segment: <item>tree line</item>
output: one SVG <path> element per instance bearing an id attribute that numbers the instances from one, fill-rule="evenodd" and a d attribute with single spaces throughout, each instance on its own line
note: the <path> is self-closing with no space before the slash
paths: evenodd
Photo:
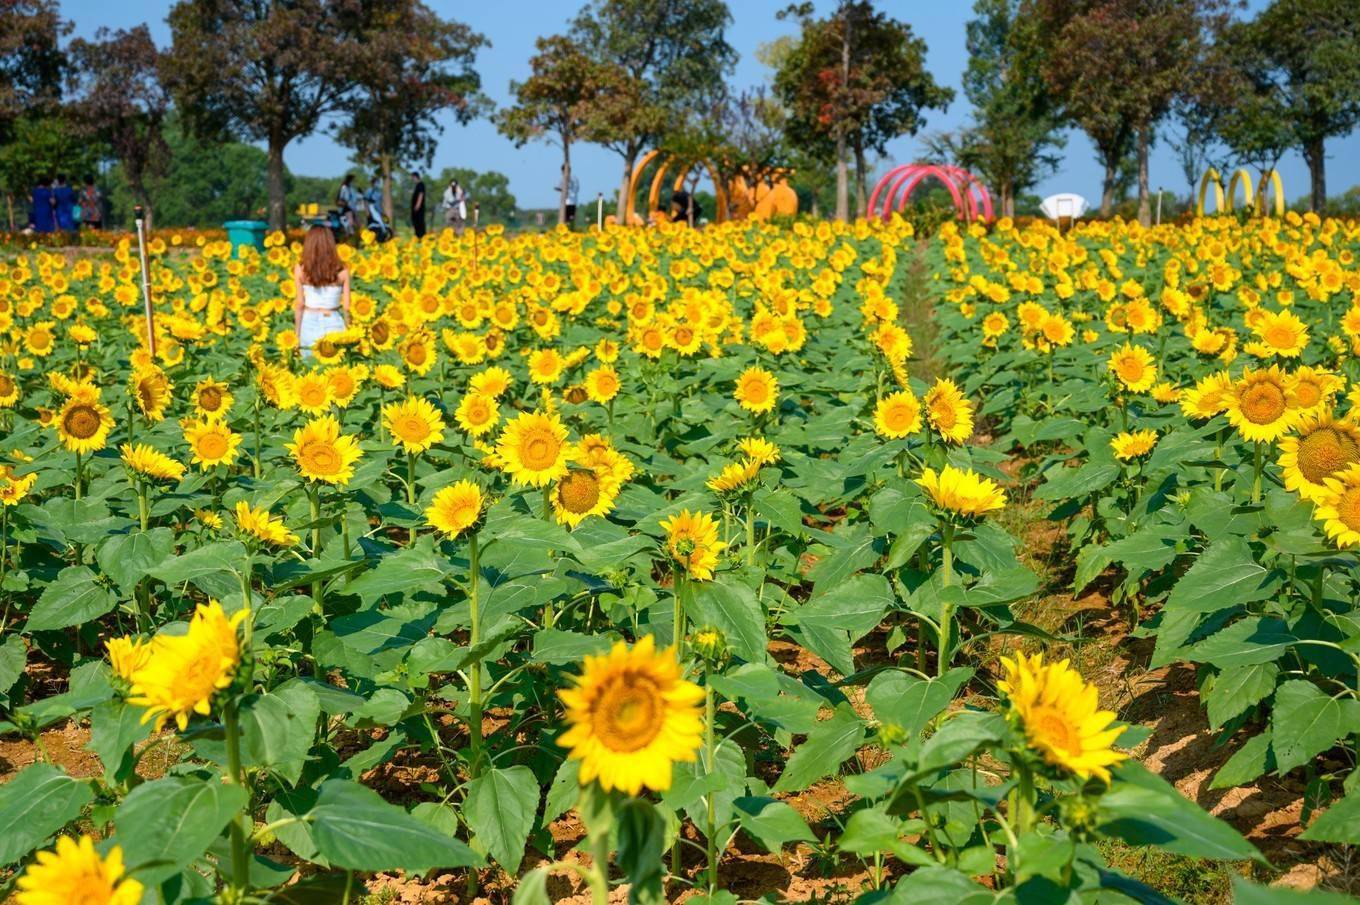
<path id="1" fill-rule="evenodd" d="M 494 111 L 475 66 L 487 37 L 412 0 L 178 0 L 169 11 L 170 47 L 158 49 L 145 25 L 72 41 L 56 0 L 5 0 L 0 12 L 0 176 L 12 190 L 15 172 L 75 150 L 117 162 L 133 197 L 152 209 L 153 185 L 171 167 L 173 132 L 200 142 L 247 141 L 264 146 L 269 223 L 282 226 L 289 196 L 284 152 L 290 143 L 324 128 L 380 174 L 389 211 L 395 173 L 431 161 L 442 115 L 463 123 L 485 115 L 515 143 L 554 142 L 562 151 L 559 217 L 568 207 L 573 145 L 592 142 L 616 153 L 621 166 L 616 212 L 623 215 L 629 177 L 644 152 L 654 147 L 709 164 L 723 183 L 739 178 L 751 186 L 790 174 L 799 193 L 841 219 L 866 212 L 868 181 L 891 140 L 923 131 L 929 111 L 945 111 L 955 96 L 926 69 L 926 44 L 909 25 L 868 0 L 841 0 L 820 16 L 810 2 L 791 5 L 778 16 L 797 25 L 794 34 L 763 44 L 757 55 L 773 71 L 768 83 L 738 89 L 729 84 L 738 55 L 725 38 L 733 17 L 725 0 L 592 0 L 556 34 L 539 38 L 525 80 L 511 83 L 512 104 Z M 1275 0 L 1251 18 L 1229 0 L 974 0 L 962 89 L 973 110 L 962 129 L 925 135 L 927 156 L 970 168 L 990 185 L 1004 213 L 1013 215 L 1017 198 L 1058 168 L 1067 129 L 1087 134 L 1103 170 L 1101 210 L 1106 216 L 1130 188 L 1136 188 L 1139 219 L 1150 220 L 1148 154 L 1159 139 L 1172 145 L 1191 188 L 1205 168 L 1250 165 L 1269 171 L 1289 150 L 1300 150 L 1310 170 L 1311 205 L 1320 212 L 1326 204 L 1326 142 L 1351 131 L 1360 117 L 1360 23 L 1355 0 Z"/>

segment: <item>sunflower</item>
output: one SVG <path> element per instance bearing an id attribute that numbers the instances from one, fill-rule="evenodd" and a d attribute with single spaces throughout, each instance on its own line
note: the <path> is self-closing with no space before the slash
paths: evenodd
<path id="1" fill-rule="evenodd" d="M 1096 686 L 1085 682 L 1065 659 L 1055 664 L 1044 665 L 1042 653 L 1028 658 L 1022 651 L 1013 658 L 1000 658 L 1007 676 L 996 685 L 1006 697 L 1010 712 L 1023 731 L 1027 743 L 1047 763 L 1084 780 L 1096 777 L 1108 783 L 1110 779 L 1109 767 L 1124 760 L 1127 756 L 1111 747 L 1124 729 L 1114 724 L 1115 713 L 1100 710 Z"/>
<path id="2" fill-rule="evenodd" d="M 1194 387 L 1183 392 L 1179 400 L 1180 409 L 1186 417 L 1198 420 L 1209 420 L 1225 410 L 1227 403 L 1227 397 L 1232 388 L 1232 379 L 1228 372 L 1222 371 L 1207 376 L 1196 383 Z"/>
<path id="3" fill-rule="evenodd" d="M 1130 392 L 1141 393 L 1151 388 L 1157 380 L 1157 370 L 1152 352 L 1140 346 L 1127 343 L 1114 352 L 1109 359 L 1107 364 L 1109 371 L 1113 373 L 1123 388 Z"/>
<path id="4" fill-rule="evenodd" d="M 738 462 L 726 464 L 718 473 L 707 480 L 706 485 L 712 491 L 719 494 L 732 493 L 747 487 L 758 478 L 761 463 L 754 459 L 744 458 Z"/>
<path id="5" fill-rule="evenodd" d="M 940 472 L 928 467 L 924 469 L 921 476 L 914 483 L 922 487 L 940 509 L 954 514 L 971 517 L 981 516 L 991 511 L 1004 508 L 1006 501 L 1005 493 L 993 480 L 981 476 L 970 470 L 961 470 L 946 464 Z"/>
<path id="6" fill-rule="evenodd" d="M 438 491 L 433 498 L 430 507 L 425 510 L 426 520 L 430 525 L 450 539 L 455 538 L 477 522 L 485 502 L 484 494 L 478 485 L 469 480 L 461 480 Z"/>
<path id="7" fill-rule="evenodd" d="M 158 422 L 164 418 L 165 410 L 171 400 L 171 393 L 173 386 L 163 371 L 159 368 L 153 365 L 133 372 L 129 384 L 129 392 L 143 415 L 151 422 Z"/>
<path id="8" fill-rule="evenodd" d="M 215 599 L 204 605 L 199 605 L 183 635 L 159 634 L 150 642 L 151 650 L 144 665 L 132 674 L 129 703 L 146 708 L 141 719 L 143 723 L 154 721 L 157 732 L 172 718 L 181 731 L 185 729 L 191 714 L 209 715 L 211 700 L 216 692 L 230 685 L 240 659 L 237 628 L 250 614 L 244 607 L 229 618 Z"/>
<path id="9" fill-rule="evenodd" d="M 261 394 L 271 405 L 280 410 L 289 410 L 297 404 L 296 384 L 298 379 L 288 370 L 282 366 L 264 363 L 257 367 L 256 382 Z"/>
<path id="10" fill-rule="evenodd" d="M 499 407 L 494 397 L 477 392 L 471 392 L 464 397 L 455 411 L 455 418 L 460 428 L 473 437 L 481 437 L 493 429 L 499 421 Z"/>
<path id="11" fill-rule="evenodd" d="M 373 368 L 373 378 L 378 385 L 385 389 L 398 389 L 405 385 L 407 379 L 400 369 L 390 364 L 379 364 Z"/>
<path id="12" fill-rule="evenodd" d="M 184 465 L 146 444 L 125 444 L 120 447 L 122 461 L 128 469 L 145 478 L 168 481 L 178 481 L 183 477 L 185 470 Z"/>
<path id="13" fill-rule="evenodd" d="M 286 444 L 286 448 L 293 456 L 303 478 L 339 485 L 347 484 L 353 475 L 353 464 L 361 457 L 361 451 L 355 437 L 341 434 L 340 422 L 333 416 L 323 416 L 296 430 L 291 443 Z"/>
<path id="14" fill-rule="evenodd" d="M 507 424 L 498 441 L 497 450 L 504 464 L 504 469 L 516 483 L 541 487 L 567 474 L 570 449 L 567 439 L 568 432 L 557 415 L 524 412 Z"/>
<path id="15" fill-rule="evenodd" d="M 587 656 L 574 687 L 559 692 L 569 729 L 559 737 L 558 744 L 568 749 L 568 758 L 580 761 L 579 780 L 584 785 L 596 781 L 605 792 L 616 790 L 634 796 L 646 788 L 660 792 L 670 789 L 674 762 L 695 762 L 703 733 L 702 706 L 704 690 L 684 678 L 672 648 L 656 651 L 653 636 L 647 635 L 631 648 L 618 641 L 607 655 Z"/>
<path id="16" fill-rule="evenodd" d="M 95 848 L 93 836 L 82 835 L 78 841 L 68 836 L 57 837 L 54 851 L 41 851 L 16 882 L 15 905 L 139 905 L 143 896 L 143 885 L 135 879 L 125 877 L 122 849 L 115 844 L 102 857 Z"/>
<path id="17" fill-rule="evenodd" d="M 971 436 L 973 431 L 973 405 L 952 380 L 939 378 L 924 397 L 927 416 L 931 425 L 947 443 L 961 444 Z"/>
<path id="18" fill-rule="evenodd" d="M 1360 463 L 1355 463 L 1324 479 L 1324 490 L 1316 496 L 1314 518 L 1323 522 L 1326 534 L 1340 548 L 1360 547 Z"/>
<path id="19" fill-rule="evenodd" d="M 15 476 L 10 466 L 4 465 L 0 467 L 0 506 L 15 506 L 24 499 L 37 481 L 37 473 L 32 473 L 22 476 Z"/>
<path id="20" fill-rule="evenodd" d="M 297 535 L 289 531 L 281 518 L 273 515 L 266 507 L 255 508 L 242 499 L 235 504 L 234 515 L 238 530 L 249 538 L 277 547 L 292 547 L 300 541 Z"/>
<path id="21" fill-rule="evenodd" d="M 510 385 L 511 375 L 506 369 L 498 366 L 492 366 L 472 376 L 469 382 L 469 387 L 472 392 L 482 394 L 495 399 L 504 394 Z"/>
<path id="22" fill-rule="evenodd" d="M 612 508 L 618 493 L 618 486 L 607 472 L 601 472 L 591 468 L 573 467 L 558 481 L 551 495 L 551 503 L 558 522 L 574 528 L 589 516 L 605 516 Z"/>
<path id="23" fill-rule="evenodd" d="M 434 337 L 423 329 L 412 334 L 399 344 L 398 351 L 408 370 L 418 375 L 424 375 L 432 369 L 437 359 L 437 349 Z"/>
<path id="24" fill-rule="evenodd" d="M 671 556 L 684 567 L 688 575 L 699 580 L 711 580 L 718 562 L 719 555 L 727 545 L 719 539 L 718 523 L 706 512 L 691 512 L 686 508 L 678 514 L 660 522 L 660 528 L 667 532 L 666 544 Z"/>
<path id="25" fill-rule="evenodd" d="M 106 645 L 112 672 L 118 677 L 130 684 L 137 671 L 144 667 L 150 658 L 152 648 L 150 644 L 135 637 L 117 637 L 109 640 Z"/>
<path id="26" fill-rule="evenodd" d="M 621 383 L 617 372 L 611 365 L 603 364 L 585 374 L 585 388 L 587 395 L 590 400 L 599 404 L 607 404 L 617 395 L 621 387 Z"/>
<path id="27" fill-rule="evenodd" d="M 225 415 L 230 409 L 235 399 L 227 384 L 215 380 L 211 378 L 205 378 L 196 385 L 193 392 L 193 399 L 196 410 L 206 418 L 219 418 Z"/>
<path id="28" fill-rule="evenodd" d="M 1116 458 L 1122 461 L 1128 461 L 1150 453 L 1156 445 L 1158 438 L 1156 431 L 1149 429 L 1144 429 L 1131 432 L 1121 432 L 1111 440 L 1111 447 Z"/>
<path id="29" fill-rule="evenodd" d="M 407 453 L 414 454 L 423 452 L 442 440 L 445 425 L 439 411 L 427 399 L 419 397 L 409 397 L 405 401 L 386 405 L 382 410 L 384 422 L 392 435 L 394 443 L 404 448 Z"/>
<path id="30" fill-rule="evenodd" d="M 52 354 L 55 346 L 55 321 L 43 321 L 31 325 L 24 334 L 24 344 L 28 354 L 41 358 Z"/>
<path id="31" fill-rule="evenodd" d="M 1278 312 L 1260 312 L 1260 317 L 1253 326 L 1253 331 L 1272 354 L 1284 357 L 1298 357 L 1308 342 L 1308 328 L 1301 319 L 1289 309 Z"/>
<path id="32" fill-rule="evenodd" d="M 1301 414 L 1317 412 L 1329 407 L 1335 396 L 1345 389 L 1345 379 L 1330 370 L 1309 366 L 1301 366 L 1287 376 L 1287 387 L 1290 407 Z"/>
<path id="33" fill-rule="evenodd" d="M 1224 396 L 1225 409 L 1228 420 L 1246 440 L 1256 442 L 1273 442 L 1288 433 L 1297 419 L 1297 413 L 1289 407 L 1286 375 L 1275 365 L 1256 371 L 1247 369 Z"/>
<path id="34" fill-rule="evenodd" d="M 901 439 L 919 431 L 922 425 L 921 406 L 914 394 L 907 388 L 879 399 L 876 405 L 874 416 L 875 429 L 880 436 L 889 439 Z"/>
<path id="35" fill-rule="evenodd" d="M 591 434 L 583 437 L 575 447 L 572 458 L 579 464 L 592 469 L 603 478 L 610 480 L 619 488 L 630 480 L 636 471 L 633 463 L 625 456 L 618 452 L 608 438 L 599 434 Z"/>
<path id="36" fill-rule="evenodd" d="M 1325 480 L 1352 465 L 1360 462 L 1360 427 L 1348 419 L 1338 420 L 1325 413 L 1303 416 L 1295 427 L 1293 434 L 1279 441 L 1280 462 L 1286 489 L 1299 493 L 1305 499 L 1316 502 L 1318 495 L 1326 491 Z"/>
<path id="37" fill-rule="evenodd" d="M 202 470 L 206 471 L 218 465 L 230 465 L 235 461 L 242 438 L 223 421 L 210 415 L 198 420 L 185 423 L 183 428 L 184 438 L 189 445 L 193 455 L 192 463 L 200 466 Z"/>
<path id="38" fill-rule="evenodd" d="M 326 379 L 330 387 L 330 397 L 335 404 L 342 408 L 348 407 L 358 393 L 368 376 L 367 366 L 359 365 L 353 366 L 336 366 L 327 370 Z"/>
<path id="39" fill-rule="evenodd" d="M 8 374 L 0 372 L 0 408 L 5 408 L 13 406 L 18 400 L 20 395 L 20 390 L 18 382 Z"/>
<path id="40" fill-rule="evenodd" d="M 747 437 L 739 440 L 737 444 L 738 449 L 748 457 L 756 461 L 762 466 L 772 464 L 779 461 L 781 455 L 778 445 L 762 437 Z"/>
<path id="41" fill-rule="evenodd" d="M 324 373 L 313 371 L 295 378 L 293 389 L 293 397 L 298 408 L 306 414 L 319 414 L 329 409 L 333 399 L 331 382 Z"/>
<path id="42" fill-rule="evenodd" d="M 757 366 L 752 366 L 743 371 L 737 380 L 733 398 L 745 409 L 755 414 L 770 412 L 776 404 L 778 393 L 778 382 L 769 371 Z"/>

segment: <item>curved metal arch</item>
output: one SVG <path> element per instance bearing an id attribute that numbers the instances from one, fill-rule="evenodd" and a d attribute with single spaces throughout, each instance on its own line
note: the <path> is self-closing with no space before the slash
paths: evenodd
<path id="1" fill-rule="evenodd" d="M 982 218 L 989 220 L 994 218 L 992 199 L 984 183 L 968 171 L 955 166 L 914 163 L 895 166 L 879 180 L 870 196 L 867 215 L 871 217 L 890 218 L 894 210 L 904 210 L 915 188 L 925 179 L 932 178 L 940 182 L 948 191 L 957 212 L 967 220 Z"/>
<path id="2" fill-rule="evenodd" d="M 1250 173 L 1244 168 L 1238 168 L 1232 175 L 1228 183 L 1226 191 L 1227 201 L 1226 212 L 1232 212 L 1236 207 L 1237 188 L 1240 184 L 1243 189 L 1243 206 L 1250 210 L 1256 210 L 1255 190 Z"/>
<path id="3" fill-rule="evenodd" d="M 1225 207 L 1225 187 L 1221 176 L 1215 168 L 1209 167 L 1203 176 L 1200 182 L 1197 199 L 1196 214 L 1199 218 L 1205 216 L 1206 196 L 1210 187 L 1214 189 L 1215 213 L 1221 213 L 1228 211 L 1231 207 Z"/>
<path id="4" fill-rule="evenodd" d="M 1283 185 L 1279 172 L 1274 168 L 1261 174 L 1257 188 L 1257 194 L 1256 209 L 1260 215 L 1265 216 L 1267 209 L 1266 203 L 1268 186 L 1273 196 L 1273 212 L 1275 217 L 1282 218 L 1285 213 L 1285 201 Z"/>

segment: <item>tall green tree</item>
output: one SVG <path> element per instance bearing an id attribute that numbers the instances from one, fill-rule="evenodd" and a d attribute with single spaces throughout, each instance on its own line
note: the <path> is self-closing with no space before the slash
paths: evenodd
<path id="1" fill-rule="evenodd" d="M 488 109 L 489 100 L 480 93 L 481 81 L 474 67 L 478 50 L 488 44 L 486 38 L 463 23 L 445 20 L 419 0 L 390 0 L 377 6 L 366 26 L 365 50 L 355 62 L 356 88 L 337 133 L 340 140 L 355 151 L 356 157 L 382 174 L 383 204 L 390 223 L 393 217 L 392 176 L 394 165 L 430 165 L 441 128 L 438 116 L 448 110 L 461 125 Z"/>
<path id="2" fill-rule="evenodd" d="M 284 151 L 292 140 L 313 133 L 326 115 L 340 112 L 353 93 L 364 56 L 371 7 L 363 0 L 178 0 L 168 15 L 173 41 L 161 69 L 180 111 L 198 135 L 217 137 L 234 135 L 266 144 L 268 171 L 268 220 L 272 228 L 284 227 L 286 195 Z"/>
<path id="3" fill-rule="evenodd" d="M 1056 168 L 1059 158 L 1053 152 L 1065 143 L 1060 131 L 1062 117 L 1044 81 L 1034 20 L 1020 16 L 1021 0 L 975 0 L 973 8 L 976 17 L 966 24 L 966 44 L 970 58 L 963 77 L 964 92 L 973 108 L 972 124 L 959 135 L 958 160 L 964 166 L 979 173 L 995 190 L 1004 216 L 1015 216 L 1015 198 Z"/>
<path id="4" fill-rule="evenodd" d="M 680 126 L 693 111 L 699 111 L 721 93 L 725 79 L 735 64 L 737 55 L 725 38 L 731 15 L 725 0 L 591 0 L 572 22 L 569 36 L 598 62 L 616 67 L 627 78 L 620 85 L 628 90 L 609 92 L 590 111 L 581 138 L 613 150 L 622 159 L 623 167 L 616 215 L 623 218 L 630 175 L 643 149 L 657 145 L 668 130 Z"/>
<path id="5" fill-rule="evenodd" d="M 39 110 L 15 120 L 10 126 L 10 140 L 0 145 L 0 186 L 4 189 L 6 205 L 5 215 L 11 231 L 27 222 L 30 191 L 40 177 L 51 177 L 56 173 L 82 174 L 93 172 L 102 157 L 107 153 L 106 149 L 82 135 L 64 107 L 52 107 Z"/>
<path id="6" fill-rule="evenodd" d="M 774 89 L 789 112 L 789 129 L 796 142 L 803 142 L 835 161 L 837 175 L 836 218 L 849 219 L 849 158 L 853 152 L 856 163 L 857 198 L 860 214 L 864 211 L 867 172 L 866 151 L 885 153 L 887 142 L 901 135 L 916 133 L 925 124 L 925 109 L 945 109 L 953 98 L 953 91 L 936 83 L 925 67 L 926 42 L 915 36 L 907 23 L 893 19 L 866 0 L 842 0 L 827 18 L 816 18 L 810 3 L 788 8 L 783 14 L 799 17 L 802 31 L 796 45 L 783 54 Z"/>
<path id="7" fill-rule="evenodd" d="M 58 0 L 5 0 L 0 5 L 0 142 L 9 141 L 11 128 L 20 117 L 55 104 L 60 100 L 65 61 L 60 45 L 61 39 L 71 30 L 71 25 L 61 18 Z"/>
<path id="8" fill-rule="evenodd" d="M 537 39 L 537 52 L 530 60 L 531 76 L 523 82 L 512 82 L 511 87 L 515 104 L 498 112 L 495 119 L 498 129 L 520 146 L 531 140 L 546 140 L 557 144 L 562 150 L 561 182 L 559 186 L 559 223 L 565 223 L 572 167 L 571 148 L 577 142 L 591 115 L 612 95 L 636 93 L 637 89 L 618 66 L 596 61 L 571 37 L 556 35 Z"/>
<path id="9" fill-rule="evenodd" d="M 154 205 L 145 185 L 148 176 L 162 173 L 168 161 L 169 149 L 162 132 L 170 107 L 170 98 L 159 77 L 160 54 L 145 24 L 126 30 L 99 29 L 93 40 L 77 39 L 69 47 L 72 64 L 72 119 L 83 134 L 105 145 L 120 164 L 131 191 L 147 213 L 148 225 L 154 219 Z"/>
<path id="10" fill-rule="evenodd" d="M 1131 147 L 1137 158 L 1138 219 L 1147 225 L 1151 220 L 1148 167 L 1149 153 L 1159 126 L 1176 98 L 1190 89 L 1197 59 L 1203 54 L 1209 32 L 1222 25 L 1222 4 L 1215 0 L 1026 0 L 1023 14 L 1034 12 L 1045 56 L 1044 73 L 1049 87 L 1062 103 L 1068 116 L 1092 139 L 1105 170 L 1101 210 L 1106 217 L 1111 212 L 1120 166 Z"/>

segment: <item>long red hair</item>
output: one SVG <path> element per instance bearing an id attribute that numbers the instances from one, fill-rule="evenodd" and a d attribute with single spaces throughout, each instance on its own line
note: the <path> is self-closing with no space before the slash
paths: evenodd
<path id="1" fill-rule="evenodd" d="M 306 284 L 314 286 L 329 286 L 337 284 L 341 273 L 345 266 L 338 253 L 336 244 L 331 230 L 325 226 L 314 225 L 308 231 L 304 239 L 301 261 L 301 267 Z"/>

